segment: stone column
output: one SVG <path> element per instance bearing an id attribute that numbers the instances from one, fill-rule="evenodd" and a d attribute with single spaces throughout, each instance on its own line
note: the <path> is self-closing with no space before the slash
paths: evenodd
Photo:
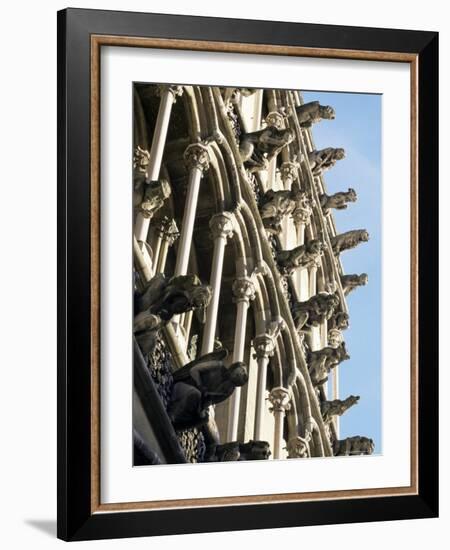
<path id="1" fill-rule="evenodd" d="M 176 240 L 179 236 L 179 232 L 175 220 L 164 217 L 160 222 L 157 228 L 157 239 L 154 253 L 156 265 L 155 270 L 155 274 L 164 272 L 169 247 L 173 245 Z"/>
<path id="2" fill-rule="evenodd" d="M 311 297 L 317 294 L 317 271 L 320 264 L 317 260 L 309 269 L 309 296 Z"/>
<path id="3" fill-rule="evenodd" d="M 207 147 L 200 143 L 195 143 L 188 146 L 184 154 L 185 161 L 190 171 L 188 186 L 181 231 L 180 242 L 177 257 L 174 276 L 185 275 L 187 272 L 190 252 L 199 191 L 201 179 L 209 167 L 209 155 Z"/>
<path id="4" fill-rule="evenodd" d="M 182 94 L 182 86 L 159 86 L 158 88 L 161 98 L 154 132 L 152 142 L 147 170 L 147 177 L 150 182 L 157 181 L 159 176 L 162 158 L 166 140 L 172 106 L 175 101 L 177 96 Z M 145 212 L 139 212 L 136 217 L 135 230 L 135 236 L 142 249 L 141 243 L 146 243 L 151 216 L 146 216 Z"/>
<path id="5" fill-rule="evenodd" d="M 267 370 L 270 357 L 274 355 L 275 343 L 273 337 L 269 334 L 265 333 L 255 337 L 253 344 L 255 351 L 255 356 L 257 360 L 258 371 L 257 384 L 256 406 L 255 413 L 254 440 L 262 440 L 262 430 L 264 415 L 266 386 L 267 378 Z"/>
<path id="6" fill-rule="evenodd" d="M 272 405 L 271 412 L 273 412 L 275 419 L 274 441 L 273 456 L 274 459 L 280 458 L 281 454 L 283 437 L 283 426 L 285 414 L 290 407 L 290 399 L 289 392 L 286 388 L 280 387 L 276 387 L 270 392 L 269 399 Z"/>
<path id="7" fill-rule="evenodd" d="M 233 215 L 228 212 L 222 212 L 213 216 L 210 221 L 210 227 L 214 242 L 214 250 L 212 264 L 210 283 L 212 290 L 212 296 L 206 314 L 206 319 L 202 341 L 201 356 L 212 351 L 213 352 L 218 309 L 222 275 L 225 248 L 228 238 L 232 237 L 233 231 Z"/>
<path id="8" fill-rule="evenodd" d="M 234 345 L 232 361 L 234 362 L 243 361 L 244 357 L 247 314 L 250 302 L 255 296 L 255 288 L 251 279 L 247 277 L 241 277 L 234 280 L 233 287 L 234 300 L 237 305 L 236 323 L 234 337 Z M 237 387 L 229 400 L 229 420 L 228 425 L 227 442 L 235 441 L 237 438 L 240 402 L 241 388 Z"/>

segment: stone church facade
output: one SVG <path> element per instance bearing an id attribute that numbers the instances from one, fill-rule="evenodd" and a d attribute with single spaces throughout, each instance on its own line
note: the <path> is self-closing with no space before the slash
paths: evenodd
<path id="1" fill-rule="evenodd" d="M 366 274 L 344 274 L 340 254 L 370 239 L 364 228 L 338 234 L 333 220 L 333 209 L 344 209 L 358 198 L 354 189 L 328 195 L 323 175 L 345 156 L 344 149 L 316 149 L 312 138 L 314 124 L 335 116 L 332 106 L 322 106 L 318 102 L 304 103 L 300 92 L 287 90 L 134 84 L 133 234 L 134 282 L 134 394 L 133 405 L 134 465 L 148 464 L 315 457 L 373 453 L 373 440 L 359 435 L 340 440 L 339 417 L 358 403 L 359 396 L 339 396 L 339 365 L 349 357 L 344 340 L 350 317 L 346 300 L 348 293 L 369 282 Z"/>

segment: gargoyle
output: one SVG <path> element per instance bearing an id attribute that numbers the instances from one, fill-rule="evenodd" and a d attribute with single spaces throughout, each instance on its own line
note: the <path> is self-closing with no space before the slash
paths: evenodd
<path id="1" fill-rule="evenodd" d="M 335 236 L 331 238 L 331 242 L 333 251 L 335 255 L 339 254 L 343 251 L 354 248 L 361 242 L 367 242 L 369 239 L 369 234 L 366 230 L 362 229 L 360 230 L 351 230 Z"/>
<path id="2" fill-rule="evenodd" d="M 209 458 L 210 462 L 259 460 L 267 460 L 271 455 L 269 442 L 263 441 L 255 441 L 251 440 L 247 443 L 231 442 L 215 446 L 212 454 Z"/>
<path id="3" fill-rule="evenodd" d="M 175 315 L 194 310 L 203 315 L 212 295 L 211 287 L 202 283 L 196 275 L 190 275 L 175 277 L 168 279 L 162 274 L 158 274 L 148 282 L 143 292 L 135 296 L 135 303 L 134 332 L 143 353 L 148 353 L 151 349 L 158 331 Z"/>
<path id="4" fill-rule="evenodd" d="M 273 158 L 287 145 L 293 141 L 295 136 L 293 130 L 289 128 L 283 129 L 279 129 L 274 126 L 269 126 L 263 129 L 253 132 L 241 134 L 239 149 L 242 161 L 251 173 L 266 169 L 269 161 Z"/>
<path id="5" fill-rule="evenodd" d="M 332 208 L 339 210 L 347 209 L 349 202 L 356 202 L 357 198 L 357 195 L 354 189 L 349 188 L 347 192 L 339 192 L 332 195 L 322 194 L 319 198 L 322 209 L 326 214 Z"/>
<path id="6" fill-rule="evenodd" d="M 341 281 L 343 288 L 344 294 L 347 295 L 356 288 L 360 286 L 365 286 L 368 282 L 368 276 L 365 272 L 359 275 L 357 274 L 341 275 Z"/>
<path id="7" fill-rule="evenodd" d="M 313 239 L 302 245 L 290 250 L 285 250 L 277 252 L 277 260 L 280 270 L 284 274 L 290 274 L 294 270 L 300 267 L 306 268 L 312 266 L 323 253 L 324 245 L 319 239 Z"/>
<path id="8" fill-rule="evenodd" d="M 328 320 L 327 325 L 327 329 L 330 330 L 334 329 L 341 330 L 346 330 L 349 326 L 349 318 L 350 318 L 348 313 L 341 311 L 333 313 Z"/>
<path id="9" fill-rule="evenodd" d="M 345 158 L 345 150 L 341 148 L 333 148 L 329 147 L 321 150 L 314 150 L 308 154 L 308 158 L 312 172 L 313 176 L 320 176 L 324 172 L 334 166 L 337 161 Z"/>
<path id="10" fill-rule="evenodd" d="M 270 189 L 261 197 L 260 212 L 263 223 L 267 230 L 275 234 L 279 233 L 281 230 L 281 221 L 285 216 L 293 213 L 296 209 L 304 200 L 304 196 L 298 189 L 288 190 L 281 190 L 275 191 Z"/>
<path id="11" fill-rule="evenodd" d="M 335 294 L 331 294 L 324 292 L 320 292 L 306 301 L 302 302 L 295 302 L 292 309 L 294 319 L 297 329 L 300 330 L 305 326 L 307 327 L 318 326 L 326 320 L 330 319 L 339 304 L 339 297 Z"/>
<path id="12" fill-rule="evenodd" d="M 144 187 L 148 180 L 148 175 L 147 170 L 149 162 L 150 156 L 149 152 L 138 145 L 134 150 L 133 161 L 133 207 L 139 207 L 143 199 Z"/>
<path id="13" fill-rule="evenodd" d="M 225 400 L 232 395 L 236 387 L 242 386 L 249 380 L 245 364 L 241 362 L 234 363 L 229 367 L 224 366 L 227 355 L 227 351 L 223 349 L 205 355 L 189 363 L 173 373 L 174 384 L 171 401 L 168 407 L 168 414 L 176 430 L 182 430 L 201 426 L 207 423 L 209 419 L 209 407 Z"/>
<path id="14" fill-rule="evenodd" d="M 354 405 L 357 404 L 360 398 L 361 397 L 351 395 L 344 400 L 337 399 L 328 401 L 323 401 L 321 404 L 321 411 L 323 419 L 325 423 L 330 423 L 335 416 L 341 416 L 350 408 Z"/>
<path id="15" fill-rule="evenodd" d="M 345 343 L 343 342 L 336 348 L 330 347 L 326 347 L 320 350 L 313 351 L 309 351 L 307 359 L 308 363 L 308 368 L 313 385 L 317 386 L 325 382 L 330 371 L 343 361 L 350 358 L 346 350 Z"/>
<path id="16" fill-rule="evenodd" d="M 335 441 L 334 446 L 334 455 L 337 456 L 362 455 L 369 455 L 373 453 L 375 447 L 373 439 L 362 436 L 354 436 L 341 440 Z"/>
<path id="17" fill-rule="evenodd" d="M 167 322 L 175 315 L 198 309 L 205 309 L 208 305 L 210 301 L 212 293 L 210 286 L 202 283 L 196 275 L 187 275 L 175 277 L 168 279 L 162 274 L 158 274 L 147 283 L 146 287 L 142 293 L 136 297 L 135 304 L 135 311 L 138 315 L 143 312 L 147 312 L 159 316 L 162 320 Z"/>
<path id="18" fill-rule="evenodd" d="M 142 214 L 146 217 L 152 217 L 156 211 L 160 209 L 164 204 L 165 200 L 171 195 L 171 188 L 169 183 L 164 178 L 159 181 L 152 181 L 144 185 L 143 196 L 142 201 L 139 206 Z"/>
<path id="19" fill-rule="evenodd" d="M 320 121 L 323 119 L 327 119 L 332 120 L 335 118 L 335 113 L 334 109 L 330 106 L 324 106 L 320 105 L 319 101 L 313 101 L 296 107 L 295 110 L 297 114 L 298 120 L 302 128 L 310 128 L 312 124 Z"/>

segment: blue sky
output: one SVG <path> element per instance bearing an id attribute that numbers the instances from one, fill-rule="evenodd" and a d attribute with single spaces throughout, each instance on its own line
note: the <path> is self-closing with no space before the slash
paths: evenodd
<path id="1" fill-rule="evenodd" d="M 337 114 L 335 120 L 316 123 L 312 129 L 316 149 L 327 147 L 344 147 L 347 156 L 324 174 L 325 184 L 329 194 L 353 187 L 359 196 L 356 203 L 350 203 L 346 211 L 333 211 L 338 233 L 354 229 L 367 229 L 370 235 L 369 242 L 360 244 L 357 248 L 341 253 L 341 259 L 345 274 L 366 272 L 369 277 L 369 284 L 355 290 L 347 297 L 350 316 L 350 326 L 345 332 L 345 340 L 351 359 L 340 365 L 340 395 L 342 399 L 351 394 L 361 396 L 360 402 L 340 418 L 340 438 L 358 435 L 372 437 L 375 442 L 375 453 L 381 453 L 381 210 L 381 95 L 326 92 L 307 92 L 303 91 L 304 102 L 319 100 L 322 105 L 331 105 Z"/>

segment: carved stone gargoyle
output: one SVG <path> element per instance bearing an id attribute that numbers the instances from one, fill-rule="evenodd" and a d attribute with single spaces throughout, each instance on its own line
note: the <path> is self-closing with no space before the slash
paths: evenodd
<path id="1" fill-rule="evenodd" d="M 216 445 L 209 457 L 208 461 L 212 462 L 233 461 L 262 460 L 267 460 L 271 454 L 269 442 L 263 441 L 257 441 L 251 440 L 247 443 L 231 442 L 219 445 Z"/>
<path id="2" fill-rule="evenodd" d="M 334 455 L 337 456 L 364 455 L 369 455 L 373 453 L 375 447 L 373 439 L 362 436 L 354 436 L 341 440 L 336 440 L 333 447 Z"/>
<path id="3" fill-rule="evenodd" d="M 327 329 L 330 330 L 336 329 L 339 330 L 346 330 L 349 326 L 349 320 L 350 318 L 348 313 L 341 311 L 337 311 L 331 315 L 331 316 L 328 320 L 327 325 Z"/>
<path id="4" fill-rule="evenodd" d="M 355 396 L 351 395 L 344 400 L 337 399 L 328 401 L 323 401 L 321 404 L 321 411 L 323 419 L 325 423 L 330 423 L 335 416 L 342 416 L 347 410 L 359 402 L 360 396 Z"/>
<path id="5" fill-rule="evenodd" d="M 354 248 L 361 242 L 367 242 L 369 239 L 369 233 L 364 228 L 359 230 L 351 230 L 335 236 L 331 238 L 331 243 L 334 254 L 337 255 L 346 250 Z"/>
<path id="6" fill-rule="evenodd" d="M 133 204 L 146 217 L 152 217 L 156 211 L 160 209 L 164 204 L 165 200 L 171 195 L 171 188 L 169 183 L 164 179 L 157 181 L 148 181 L 147 167 L 149 163 L 150 155 L 148 151 L 137 146 L 134 153 L 133 162 L 134 177 Z"/>
<path id="7" fill-rule="evenodd" d="M 330 347 L 326 347 L 320 350 L 313 351 L 309 351 L 307 356 L 308 368 L 313 385 L 317 386 L 326 382 L 329 372 L 344 360 L 348 360 L 350 357 L 346 350 L 345 343 L 343 342 L 336 348 Z"/>
<path id="8" fill-rule="evenodd" d="M 295 108 L 300 126 L 303 128 L 310 128 L 312 124 L 320 121 L 323 119 L 331 120 L 335 119 L 335 113 L 334 109 L 330 106 L 324 106 L 320 105 L 319 101 L 311 101 L 313 102 L 306 103 Z"/>
<path id="9" fill-rule="evenodd" d="M 228 352 L 223 349 L 206 354 L 172 373 L 174 382 L 171 400 L 168 407 L 168 415 L 176 430 L 182 430 L 201 426 L 209 422 L 209 406 L 224 401 L 233 394 L 236 387 L 242 386 L 249 380 L 245 364 L 241 362 L 234 363 L 229 367 L 224 366 Z"/>
<path id="10" fill-rule="evenodd" d="M 278 234 L 281 230 L 281 223 L 284 217 L 295 212 L 297 208 L 303 205 L 306 196 L 297 188 L 290 190 L 276 190 L 269 189 L 263 196 L 259 206 L 261 218 L 266 229 L 273 234 Z"/>
<path id="11" fill-rule="evenodd" d="M 151 334 L 154 334 L 175 315 L 194 310 L 204 313 L 205 309 L 209 304 L 212 294 L 210 286 L 202 283 L 196 275 L 190 275 L 167 278 L 162 274 L 158 274 L 149 281 L 142 293 L 135 296 L 135 304 L 134 332 L 144 354 L 149 352 L 153 344 Z"/>
<path id="12" fill-rule="evenodd" d="M 313 176 L 319 176 L 334 166 L 338 160 L 341 160 L 345 158 L 345 150 L 341 148 L 333 148 L 329 147 L 321 150 L 314 150 L 308 154 L 308 158 L 312 172 Z"/>
<path id="13" fill-rule="evenodd" d="M 313 266 L 321 255 L 322 256 L 324 247 L 323 242 L 317 239 L 313 239 L 304 244 L 289 250 L 282 250 L 277 253 L 277 260 L 281 274 L 291 274 L 296 269 L 301 267 L 305 268 Z"/>
<path id="14" fill-rule="evenodd" d="M 245 163 L 246 167 L 251 173 L 266 169 L 270 160 L 276 156 L 283 148 L 294 140 L 295 135 L 292 129 L 288 128 L 284 129 L 279 129 L 274 126 L 269 126 L 264 129 L 248 133 L 241 134 L 239 150 L 242 162 Z"/>
<path id="15" fill-rule="evenodd" d="M 305 327 L 319 326 L 324 320 L 328 320 L 334 313 L 340 302 L 339 297 L 335 294 L 331 294 L 324 292 L 320 292 L 306 301 L 302 302 L 295 302 L 293 305 L 292 311 L 297 330 L 299 330 Z"/>
<path id="16" fill-rule="evenodd" d="M 338 192 L 332 195 L 322 194 L 319 198 L 320 204 L 324 213 L 328 213 L 331 208 L 339 210 L 347 209 L 349 202 L 357 202 L 357 195 L 354 189 L 349 188 L 347 192 Z"/>
<path id="17" fill-rule="evenodd" d="M 340 277 L 343 288 L 344 295 L 348 295 L 353 290 L 360 286 L 365 286 L 368 282 L 368 276 L 365 272 L 359 275 L 357 274 L 342 275 Z"/>

